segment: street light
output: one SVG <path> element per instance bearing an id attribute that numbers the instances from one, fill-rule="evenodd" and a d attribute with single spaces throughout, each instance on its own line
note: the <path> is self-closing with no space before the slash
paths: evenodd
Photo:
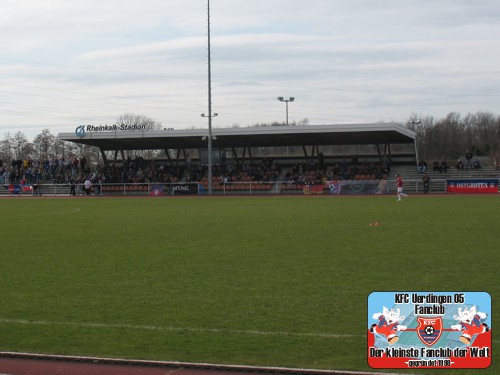
<path id="1" fill-rule="evenodd" d="M 286 123 L 287 127 L 289 125 L 288 116 L 288 103 L 291 102 L 292 102 L 296 99 L 293 97 L 289 97 L 291 98 L 286 99 L 283 97 L 277 97 L 277 101 L 278 100 L 281 102 L 285 102 L 286 104 Z"/>
<path id="2" fill-rule="evenodd" d="M 418 129 L 418 125 L 422 124 L 421 120 L 412 120 L 409 122 L 415 126 L 415 150 L 417 167 L 420 160 L 419 153 L 419 146 Z"/>
<path id="3" fill-rule="evenodd" d="M 203 113 L 202 112 L 201 117 L 208 117 L 209 121 L 208 134 L 207 140 L 208 150 L 207 149 L 208 156 L 207 154 L 208 162 L 208 194 L 211 195 L 212 193 L 212 141 L 217 139 L 212 134 L 212 118 L 218 116 L 218 113 L 214 113 L 211 115 L 207 115 Z M 205 140 L 205 137 L 203 137 L 202 140 Z M 211 103 L 209 106 L 211 110 Z"/>
<path id="4" fill-rule="evenodd" d="M 212 142 L 213 138 L 212 135 L 212 118 L 217 116 L 217 113 L 212 113 L 212 87 L 211 70 L 211 39 L 210 16 L 210 0 L 207 0 L 207 46 L 208 80 L 208 114 L 202 113 L 201 116 L 204 117 L 208 117 L 208 156 L 208 194 L 211 195 L 212 193 Z"/>

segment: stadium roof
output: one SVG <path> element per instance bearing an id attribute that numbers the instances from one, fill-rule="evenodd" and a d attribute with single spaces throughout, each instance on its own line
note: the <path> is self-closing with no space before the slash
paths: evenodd
<path id="1" fill-rule="evenodd" d="M 397 144 L 413 144 L 415 140 L 415 133 L 401 125 L 393 123 L 372 123 L 364 124 L 289 126 L 278 126 L 235 128 L 212 128 L 213 148 L 291 146 L 328 145 Z M 208 129 L 164 130 L 105 130 L 112 127 L 84 125 L 77 127 L 73 133 L 60 133 L 58 136 L 61 140 L 98 147 L 103 151 L 114 150 L 188 149 L 202 149 L 207 147 Z"/>

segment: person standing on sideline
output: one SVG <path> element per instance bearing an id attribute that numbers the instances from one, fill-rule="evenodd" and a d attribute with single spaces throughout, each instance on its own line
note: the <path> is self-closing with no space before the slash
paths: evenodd
<path id="1" fill-rule="evenodd" d="M 86 196 L 90 196 L 90 195 L 92 184 L 89 178 L 87 178 L 84 182 L 84 186 L 85 194 Z"/>
<path id="2" fill-rule="evenodd" d="M 423 178 L 422 176 L 423 184 L 423 190 L 424 194 L 428 194 L 429 193 L 430 179 L 430 178 L 428 174 L 424 174 Z"/>
<path id="3" fill-rule="evenodd" d="M 401 196 L 407 197 L 407 194 L 403 193 L 403 181 L 398 172 L 396 175 L 396 179 L 397 191 L 398 201 L 401 201 Z"/>
<path id="4" fill-rule="evenodd" d="M 76 196 L 76 183 L 74 179 L 72 177 L 70 180 L 70 195 L 72 196 Z"/>

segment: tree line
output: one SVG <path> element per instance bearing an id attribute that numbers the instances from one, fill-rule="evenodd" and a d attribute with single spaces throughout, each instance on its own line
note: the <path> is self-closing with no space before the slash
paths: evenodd
<path id="1" fill-rule="evenodd" d="M 416 132 L 418 148 L 420 157 L 426 160 L 438 160 L 442 158 L 446 158 L 452 160 L 465 155 L 466 150 L 469 149 L 475 156 L 482 157 L 480 156 L 488 157 L 494 160 L 500 159 L 500 117 L 488 112 L 479 112 L 462 116 L 458 113 L 454 112 L 439 120 L 429 116 L 425 117 L 414 116 L 407 122 L 406 126 L 410 129 Z"/>

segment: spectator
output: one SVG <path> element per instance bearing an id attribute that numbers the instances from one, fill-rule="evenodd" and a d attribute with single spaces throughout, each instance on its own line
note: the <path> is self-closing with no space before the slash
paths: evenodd
<path id="1" fill-rule="evenodd" d="M 472 161 L 473 155 L 469 148 L 468 150 L 467 148 L 465 155 L 466 163 L 466 169 L 472 169 Z"/>
<path id="2" fill-rule="evenodd" d="M 3 176 L 3 183 L 5 184 L 9 184 L 10 182 L 10 173 L 7 168 L 4 172 L 2 178 Z"/>
<path id="3" fill-rule="evenodd" d="M 448 166 L 447 162 L 445 158 L 444 157 L 441 161 L 440 168 L 440 173 L 447 173 Z"/>
<path id="4" fill-rule="evenodd" d="M 473 168 L 476 169 L 481 169 L 481 165 L 479 159 L 476 158 L 474 162 L 473 163 Z"/>
<path id="5" fill-rule="evenodd" d="M 84 186 L 85 194 L 86 196 L 90 196 L 90 195 L 92 184 L 89 178 L 87 178 L 84 182 Z"/>
<path id="6" fill-rule="evenodd" d="M 32 185 L 32 194 L 33 196 L 37 196 L 38 194 L 38 182 L 36 181 L 34 181 Z"/>
<path id="7" fill-rule="evenodd" d="M 457 165 L 456 166 L 458 170 L 463 170 L 464 168 L 464 163 L 462 159 L 463 158 L 459 158 L 457 162 Z"/>
<path id="8" fill-rule="evenodd" d="M 424 176 L 422 177 L 424 192 L 424 194 L 428 194 L 429 190 L 430 182 L 430 176 L 429 178 L 428 174 L 424 174 Z"/>
<path id="9" fill-rule="evenodd" d="M 427 164 L 423 159 L 419 161 L 418 166 L 418 172 L 421 173 L 425 173 L 427 169 Z"/>
<path id="10" fill-rule="evenodd" d="M 100 196 L 101 194 L 101 180 L 97 177 L 92 180 L 94 188 L 95 189 L 94 192 L 96 196 Z"/>
<path id="11" fill-rule="evenodd" d="M 75 196 L 76 194 L 76 183 L 74 179 L 72 177 L 70 180 L 70 194 L 71 196 Z"/>

